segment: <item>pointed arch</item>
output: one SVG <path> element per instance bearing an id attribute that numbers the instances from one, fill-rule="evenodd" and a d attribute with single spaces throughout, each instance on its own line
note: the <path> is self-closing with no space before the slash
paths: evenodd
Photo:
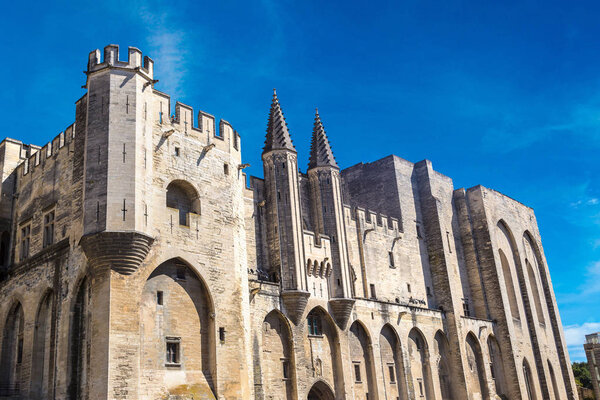
<path id="1" fill-rule="evenodd" d="M 32 352 L 31 371 L 30 398 L 35 399 L 44 399 L 49 397 L 51 382 L 50 380 L 52 372 L 51 363 L 51 355 L 50 351 L 51 347 L 52 313 L 54 299 L 52 290 L 47 290 L 41 298 L 36 315 L 34 331 L 34 339 Z"/>
<path id="2" fill-rule="evenodd" d="M 335 396 L 333 391 L 330 385 L 326 382 L 322 380 L 318 380 L 318 381 L 314 383 L 309 392 L 307 396 L 307 400 L 335 400 Z"/>
<path id="3" fill-rule="evenodd" d="M 271 395 L 276 397 L 280 395 L 282 399 L 290 400 L 294 398 L 295 386 L 296 379 L 295 372 L 295 361 L 294 357 L 292 333 L 288 320 L 285 317 L 279 310 L 273 310 L 266 315 L 263 322 L 261 350 L 262 349 L 261 359 L 261 373 L 262 381 L 260 386 L 264 392 L 263 397 L 267 398 Z"/>
<path id="4" fill-rule="evenodd" d="M 152 375 L 158 384 L 141 388 L 141 397 L 156 397 L 157 391 L 166 392 L 179 385 L 185 384 L 192 385 L 202 391 L 215 396 L 216 358 L 216 342 L 214 320 L 214 304 L 209 290 L 204 280 L 193 266 L 179 256 L 162 262 L 149 274 L 142 289 L 139 314 L 140 318 L 140 370 L 142 375 Z M 180 371 L 185 373 L 173 374 L 172 371 Z"/>
<path id="5" fill-rule="evenodd" d="M 89 326 L 89 302 L 90 296 L 89 281 L 87 276 L 83 276 L 75 287 L 74 294 L 70 309 L 69 347 L 68 366 L 68 399 L 72 400 L 76 400 L 82 397 L 86 390 L 87 380 L 88 358 Z"/>
<path id="6" fill-rule="evenodd" d="M 475 399 L 485 399 L 489 397 L 489 393 L 481 349 L 481 347 L 477 338 L 473 332 L 468 332 L 466 339 L 466 345 L 467 371 L 466 369 L 467 380 L 470 389 L 469 392 L 470 398 Z"/>
<path id="7" fill-rule="evenodd" d="M 531 370 L 529 363 L 524 357 L 522 366 L 523 370 L 524 382 L 527 396 L 527 400 L 538 400 L 537 394 L 535 390 L 535 387 Z"/>
<path id="8" fill-rule="evenodd" d="M 559 386 L 555 376 L 554 371 L 552 364 L 549 359 L 548 361 L 547 359 L 548 368 L 552 384 L 554 397 L 555 400 L 559 400 L 561 399 Z"/>
<path id="9" fill-rule="evenodd" d="M 450 358 L 449 345 L 447 338 L 443 331 L 438 330 L 434 338 L 434 342 L 436 349 L 437 357 L 437 373 L 442 399 L 443 400 L 456 399 L 455 390 L 452 382 L 453 370 L 453 364 Z"/>
<path id="10" fill-rule="evenodd" d="M 429 352 L 427 342 L 422 332 L 414 326 L 409 333 L 408 338 L 409 376 L 410 378 L 408 388 L 410 398 L 434 399 L 434 392 L 432 384 L 431 371 L 429 364 Z"/>
<path id="11" fill-rule="evenodd" d="M 403 361 L 402 349 L 399 336 L 391 324 L 387 323 L 381 328 L 379 342 L 381 362 L 383 370 L 384 382 L 388 398 L 394 399 L 399 398 L 405 398 L 407 394 L 405 369 Z"/>
<path id="12" fill-rule="evenodd" d="M 500 347 L 494 335 L 490 334 L 488 337 L 487 342 L 491 374 L 495 387 L 496 394 L 502 399 L 508 399 L 508 394 L 506 378 L 504 370 L 504 362 Z"/>
<path id="13" fill-rule="evenodd" d="M 372 342 L 368 331 L 365 325 L 359 320 L 355 320 L 350 327 L 348 335 L 350 350 L 350 356 L 352 364 L 354 394 L 355 398 L 368 398 L 366 397 L 376 398 L 376 384 L 373 355 L 372 354 Z"/>
<path id="14" fill-rule="evenodd" d="M 10 307 L 3 330 L 2 346 L 0 358 L 0 385 L 4 388 L 7 395 L 18 395 L 21 391 L 21 368 L 23 356 L 24 313 L 20 301 L 14 301 L 13 305 Z"/>
<path id="15" fill-rule="evenodd" d="M 330 314 L 321 306 L 316 306 L 308 312 L 306 319 L 306 334 L 309 338 L 308 342 L 311 346 L 305 347 L 305 356 L 311 363 L 315 377 L 326 382 L 329 386 L 334 388 L 334 391 L 337 397 L 343 396 L 344 390 L 343 370 L 342 365 L 341 352 L 339 346 L 339 338 L 336 325 Z"/>
<path id="16" fill-rule="evenodd" d="M 526 257 L 525 262 L 527 269 L 527 273 L 533 298 L 536 311 L 537 319 L 540 324 L 545 324 L 544 310 L 542 306 L 542 300 L 540 296 L 540 292 L 538 286 L 537 274 L 535 272 L 530 262 Z"/>

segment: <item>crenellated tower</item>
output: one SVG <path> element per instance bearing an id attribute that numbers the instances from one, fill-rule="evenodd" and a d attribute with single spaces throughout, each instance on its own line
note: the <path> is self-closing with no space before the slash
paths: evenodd
<path id="1" fill-rule="evenodd" d="M 114 44 L 104 47 L 104 58 L 101 62 L 99 50 L 92 51 L 89 55 L 86 87 L 88 91 L 81 113 L 86 116 L 84 199 L 83 209 L 84 215 L 82 243 L 91 265 L 97 270 L 111 269 L 124 274 L 132 274 L 145 258 L 153 239 L 144 231 L 142 203 L 146 187 L 146 176 L 151 170 L 146 164 L 145 149 L 151 148 L 152 139 L 151 128 L 152 87 L 154 83 L 153 72 L 153 61 L 147 57 L 142 60 L 142 52 L 136 48 L 128 47 L 128 61 L 119 61 L 119 47 Z"/>
<path id="2" fill-rule="evenodd" d="M 267 234 L 269 261 L 272 270 L 279 271 L 281 276 L 282 296 L 287 313 L 293 321 L 297 323 L 305 308 L 309 295 L 307 287 L 304 259 L 303 235 L 297 158 L 297 153 L 290 136 L 276 92 L 274 92 L 268 122 L 265 144 L 262 155 L 265 181 L 265 195 L 268 226 Z"/>
<path id="3" fill-rule="evenodd" d="M 346 324 L 354 303 L 350 276 L 346 232 L 345 232 L 339 168 L 334 157 L 332 150 L 317 109 L 316 111 L 311 143 L 308 173 L 310 186 L 311 208 L 314 224 L 315 238 L 319 238 L 321 234 L 327 235 L 330 239 L 333 273 L 329 278 L 329 285 L 331 290 L 329 303 L 338 324 L 343 328 Z"/>

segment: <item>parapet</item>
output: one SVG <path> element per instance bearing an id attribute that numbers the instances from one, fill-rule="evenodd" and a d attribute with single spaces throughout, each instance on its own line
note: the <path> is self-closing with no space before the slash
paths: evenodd
<path id="1" fill-rule="evenodd" d="M 147 56 L 143 57 L 143 64 L 142 61 L 142 52 L 138 49 L 134 47 L 128 47 L 128 61 L 119 61 L 119 45 L 109 45 L 104 48 L 104 57 L 102 62 L 99 48 L 89 53 L 88 65 L 86 73 L 88 74 L 107 68 L 112 68 L 131 69 L 140 72 L 153 81 L 153 60 Z"/>
<path id="2" fill-rule="evenodd" d="M 398 219 L 393 217 L 390 217 L 386 215 L 359 207 L 354 207 L 344 204 L 344 214 L 345 218 L 354 221 L 358 220 L 363 222 L 366 230 L 370 228 L 381 233 L 395 236 L 401 231 Z"/>

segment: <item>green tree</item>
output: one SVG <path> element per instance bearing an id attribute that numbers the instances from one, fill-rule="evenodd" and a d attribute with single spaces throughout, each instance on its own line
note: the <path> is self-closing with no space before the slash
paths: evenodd
<path id="1" fill-rule="evenodd" d="M 587 362 L 573 362 L 572 367 L 576 383 L 580 386 L 587 388 L 592 389 L 591 375 L 588 366 Z"/>

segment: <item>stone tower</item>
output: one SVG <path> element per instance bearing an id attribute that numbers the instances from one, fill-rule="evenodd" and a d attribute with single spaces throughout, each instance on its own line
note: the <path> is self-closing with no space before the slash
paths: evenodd
<path id="1" fill-rule="evenodd" d="M 265 195 L 268 225 L 267 229 L 268 251 L 271 268 L 280 271 L 283 290 L 282 296 L 288 315 L 294 320 L 302 314 L 309 296 L 305 275 L 303 238 L 302 233 L 302 221 L 298 179 L 297 153 L 291 139 L 276 92 L 274 91 L 268 122 L 266 138 L 262 156 L 265 181 Z"/>
<path id="2" fill-rule="evenodd" d="M 344 224 L 343 207 L 341 195 L 341 187 L 339 169 L 317 109 L 316 111 L 312 136 L 308 172 L 311 201 L 311 210 L 314 222 L 315 236 L 318 239 L 322 233 L 330 237 L 333 273 L 330 277 L 329 287 L 332 288 L 329 302 L 336 320 L 341 326 L 345 326 L 354 303 L 349 268 L 346 232 Z"/>

